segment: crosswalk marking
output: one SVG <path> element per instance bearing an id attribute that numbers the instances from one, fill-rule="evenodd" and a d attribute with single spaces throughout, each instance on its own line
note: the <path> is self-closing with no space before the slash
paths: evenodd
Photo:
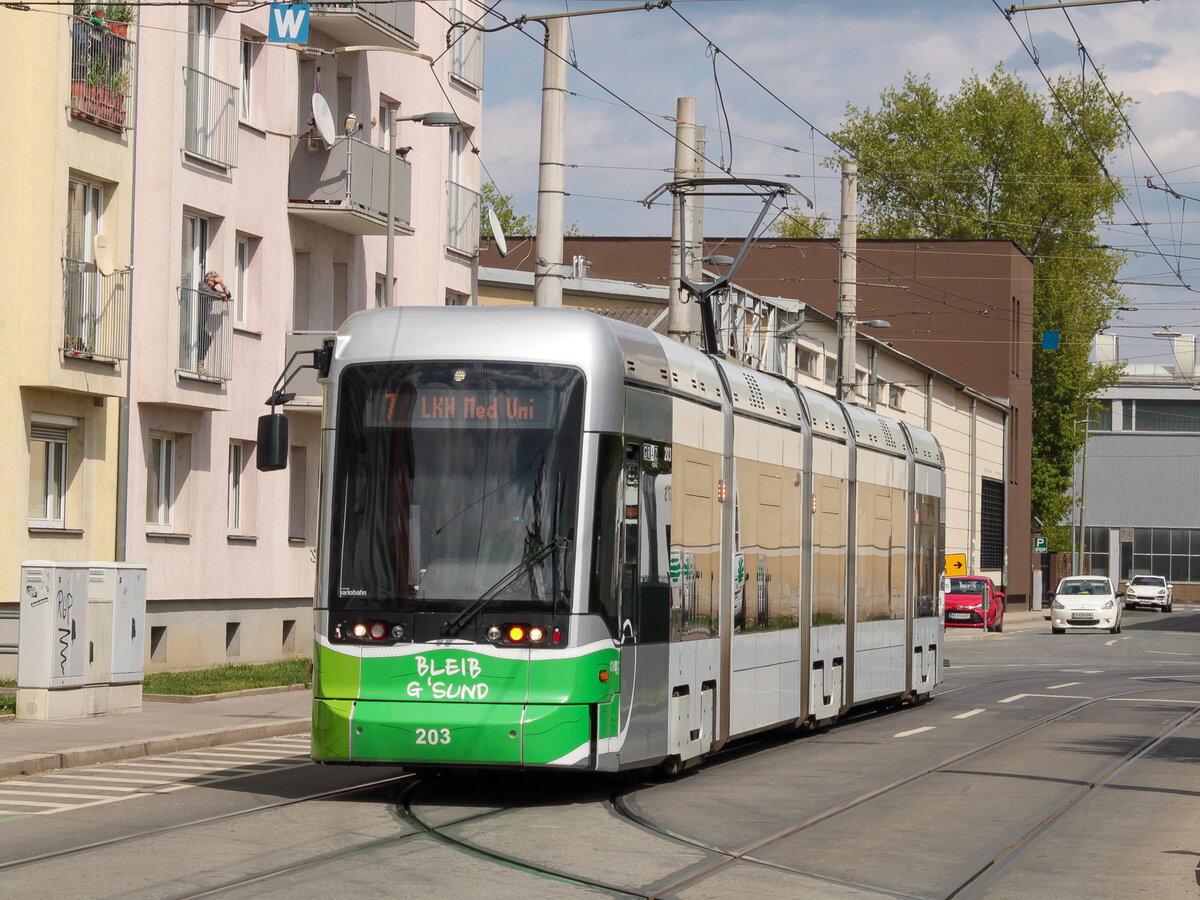
<path id="1" fill-rule="evenodd" d="M 305 736 L 285 736 L 223 747 L 204 748 L 149 758 L 143 758 L 51 772 L 0 782 L 0 822 L 35 815 L 46 815 L 104 805 L 150 794 L 159 794 L 212 785 L 239 778 L 309 765 L 309 738 Z"/>

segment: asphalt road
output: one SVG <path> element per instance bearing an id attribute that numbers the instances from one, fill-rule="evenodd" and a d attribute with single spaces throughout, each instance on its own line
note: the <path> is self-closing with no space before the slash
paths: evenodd
<path id="1" fill-rule="evenodd" d="M 601 895 L 704 897 L 1196 897 L 1200 877 L 1200 612 L 1178 607 L 1176 613 L 1127 612 L 1124 633 L 1051 635 L 1046 622 L 1014 623 L 1003 635 L 946 641 L 945 681 L 931 703 L 858 717 L 816 734 L 745 741 L 673 781 L 500 774 L 422 780 L 393 769 L 319 767 L 307 762 L 305 738 L 280 738 L 17 779 L 0 784 L 0 888 L 3 896 L 58 897 L 324 897 L 364 893 L 386 896 L 507 897 Z M 11 813 L 23 801 L 32 814 Z"/>

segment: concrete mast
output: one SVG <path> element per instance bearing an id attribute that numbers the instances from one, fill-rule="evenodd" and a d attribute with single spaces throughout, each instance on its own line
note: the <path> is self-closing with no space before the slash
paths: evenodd
<path id="1" fill-rule="evenodd" d="M 534 274 L 534 306 L 561 307 L 563 283 L 563 229 L 565 186 L 565 124 L 567 65 L 566 59 L 567 19 L 560 17 L 546 19 L 547 38 L 544 59 L 541 116 L 541 134 L 536 232 L 536 254 Z"/>
<path id="2" fill-rule="evenodd" d="M 837 400 L 857 404 L 856 385 L 856 308 L 857 168 L 855 163 L 847 162 L 842 165 L 841 213 L 839 241 L 839 299 L 837 308 L 838 362 Z"/>

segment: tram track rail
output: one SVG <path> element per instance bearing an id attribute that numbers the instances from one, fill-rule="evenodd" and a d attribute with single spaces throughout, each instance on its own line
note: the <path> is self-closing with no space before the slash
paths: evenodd
<path id="1" fill-rule="evenodd" d="M 1088 698 L 1010 730 L 983 743 L 842 800 L 745 845 L 732 848 L 717 846 L 671 829 L 638 810 L 631 799 L 647 782 L 619 785 L 602 802 L 616 818 L 669 841 L 717 858 L 698 861 L 658 882 L 642 886 L 617 883 L 496 850 L 461 836 L 461 827 L 498 818 L 525 808 L 524 804 L 515 803 L 435 822 L 422 805 L 441 806 L 436 797 L 422 796 L 438 782 L 411 772 L 343 788 L 313 792 L 240 810 L 0 863 L 0 872 L 154 838 L 300 804 L 395 788 L 398 793 L 386 801 L 412 830 L 354 843 L 292 863 L 242 874 L 223 883 L 176 895 L 176 900 L 216 896 L 316 868 L 349 856 L 375 852 L 425 837 L 455 851 L 542 878 L 623 897 L 661 898 L 690 887 L 740 863 L 787 873 L 829 885 L 873 891 L 882 895 L 919 900 L 952 900 L 982 880 L 998 873 L 1065 814 L 1150 754 L 1200 715 L 1200 701 L 1185 699 L 1170 702 L 1192 707 L 1155 731 L 1080 788 L 958 884 L 941 893 L 916 893 L 838 877 L 762 858 L 760 853 L 802 832 L 919 781 L 947 771 L 968 760 L 1104 702 L 1136 699 L 1160 688 L 1142 687 Z M 841 735 L 879 716 L 877 710 L 849 718 L 831 733 Z M 747 744 L 737 743 L 710 758 L 717 764 L 746 752 Z M 1045 677 L 1044 670 L 1036 675 L 1024 674 L 1001 680 L 1015 685 Z M 941 697 L 958 691 L 953 689 L 934 694 Z"/>
<path id="2" fill-rule="evenodd" d="M 609 803 L 616 814 L 664 838 L 726 857 L 718 863 L 689 873 L 687 877 L 658 887 L 645 896 L 652 898 L 662 897 L 710 877 L 721 870 L 739 862 L 751 863 L 840 886 L 871 891 L 890 896 L 928 900 L 952 900 L 1021 850 L 1062 816 L 1164 742 L 1200 715 L 1200 702 L 1180 699 L 1177 704 L 1194 707 L 1154 734 L 1100 775 L 1085 784 L 1082 790 L 1057 807 L 1016 840 L 981 866 L 967 879 L 945 893 L 936 895 L 914 894 L 877 885 L 842 879 L 758 858 L 754 855 L 803 831 L 921 780 L 946 771 L 967 759 L 985 753 L 1036 730 L 1055 723 L 1093 705 L 1149 693 L 1149 688 L 1135 691 L 1123 691 L 1085 700 L 993 739 L 979 746 L 954 755 L 938 763 L 858 794 L 741 848 L 727 849 L 694 839 L 662 826 L 631 808 L 624 798 L 633 791 L 615 792 Z"/>

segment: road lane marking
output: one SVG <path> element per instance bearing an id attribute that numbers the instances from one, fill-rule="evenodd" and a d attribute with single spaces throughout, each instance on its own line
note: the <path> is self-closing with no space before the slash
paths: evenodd
<path id="1" fill-rule="evenodd" d="M 1082 683 L 1080 682 L 1068 682 L 1051 686 L 1046 689 L 1048 690 L 1054 690 L 1074 686 Z"/>
<path id="2" fill-rule="evenodd" d="M 1026 694 L 1017 694 L 1001 700 L 998 702 L 1006 704 L 1013 702 L 1032 695 Z"/>
<path id="3" fill-rule="evenodd" d="M 895 734 L 894 737 L 897 738 L 906 737 L 928 731 L 934 730 L 935 726 L 924 726 Z"/>
<path id="4" fill-rule="evenodd" d="M 952 717 L 955 719 L 966 719 L 986 711 L 984 708 L 977 708 Z"/>

